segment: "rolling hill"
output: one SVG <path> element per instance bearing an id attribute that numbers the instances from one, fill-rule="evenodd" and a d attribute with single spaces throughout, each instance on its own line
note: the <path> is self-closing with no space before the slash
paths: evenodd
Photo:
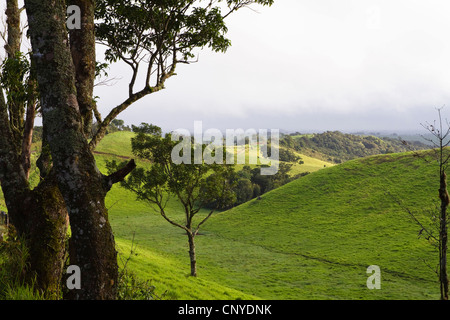
<path id="1" fill-rule="evenodd" d="M 167 297 L 174 299 L 234 299 L 238 298 L 267 299 L 438 299 L 439 289 L 433 269 L 438 255 L 429 243 L 417 234 L 420 229 L 398 205 L 387 195 L 387 191 L 417 213 L 432 206 L 436 196 L 436 168 L 407 153 L 367 157 L 317 171 L 263 195 L 262 200 L 253 200 L 230 210 L 216 214 L 208 221 L 197 241 L 199 279 L 187 278 L 189 265 L 185 235 L 165 221 L 145 203 L 135 202 L 133 195 L 116 185 L 107 197 L 111 220 L 119 248 L 125 257 L 130 249 L 132 238 L 138 247 L 127 265 L 140 277 L 150 279 L 160 293 L 167 291 Z M 372 264 L 381 267 L 382 290 L 368 290 L 366 268 Z M 170 204 L 172 216 L 182 215 L 176 202 Z M 100 165 L 108 155 L 96 155 Z"/>
<path id="2" fill-rule="evenodd" d="M 417 136 L 408 137 L 408 142 L 398 137 L 379 137 L 370 135 L 347 134 L 337 131 L 328 131 L 326 132 L 306 135 L 296 134 L 285 136 L 281 139 L 280 144 L 288 147 L 304 154 L 330 162 L 339 163 L 354 159 L 373 155 L 406 152 L 413 150 L 421 150 L 430 149 L 429 145 L 424 143 L 426 141 Z"/>
<path id="3" fill-rule="evenodd" d="M 396 154 L 387 156 L 376 156 L 359 160 L 353 160 L 341 165 L 319 171 L 290 183 L 263 196 L 261 201 L 255 200 L 218 215 L 206 226 L 206 230 L 223 241 L 237 243 L 245 249 L 239 252 L 234 251 L 232 255 L 245 257 L 242 263 L 252 270 L 246 270 L 252 275 L 245 282 L 242 278 L 239 287 L 248 287 L 266 298 L 301 299 L 419 299 L 436 298 L 439 292 L 434 272 L 427 265 L 436 266 L 437 254 L 424 238 L 418 238 L 419 227 L 410 220 L 409 215 L 386 195 L 386 191 L 402 200 L 407 207 L 416 212 L 432 206 L 432 200 L 436 198 L 436 182 L 433 186 L 433 168 L 425 166 L 421 161 L 408 154 Z M 382 273 L 382 290 L 369 291 L 366 286 L 366 268 L 371 265 L 379 265 Z M 253 248 L 265 252 L 256 258 L 251 251 Z M 223 260 L 216 256 L 210 261 Z"/>
<path id="4" fill-rule="evenodd" d="M 403 209 L 388 196 L 388 192 L 418 215 L 435 204 L 438 185 L 436 168 L 409 153 L 370 156 L 328 167 L 316 159 L 300 155 L 314 172 L 267 193 L 259 200 L 255 199 L 227 211 L 216 213 L 205 225 L 197 239 L 198 278 L 189 277 L 189 261 L 185 234 L 165 221 L 154 208 L 142 202 L 136 202 L 134 194 L 115 184 L 106 199 L 121 264 L 140 279 L 149 280 L 156 289 L 156 293 L 166 299 L 293 299 L 439 299 L 439 286 L 434 270 L 437 260 L 437 251 L 422 237 L 417 236 L 420 229 Z M 105 137 L 95 155 L 100 170 L 106 174 L 105 164 L 107 160 L 124 158 L 132 156 L 129 143 L 132 133 L 118 132 Z M 366 267 L 377 264 L 381 270 L 381 290 L 368 290 Z M 181 206 L 175 201 L 168 203 L 169 215 L 182 217 Z M 150 164 L 137 159 L 138 166 Z"/>

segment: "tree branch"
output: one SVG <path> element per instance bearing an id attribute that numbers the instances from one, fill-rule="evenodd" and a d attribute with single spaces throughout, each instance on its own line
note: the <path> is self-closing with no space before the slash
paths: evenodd
<path id="1" fill-rule="evenodd" d="M 388 192 L 384 193 L 388 196 L 404 210 L 408 213 L 415 223 L 421 227 L 421 233 L 425 232 L 428 236 L 430 238 L 437 242 L 439 242 L 439 238 L 438 240 L 433 234 L 433 232 L 428 229 L 415 215 L 411 210 L 402 204 L 400 200 L 395 197 L 388 191 Z"/>
<path id="2" fill-rule="evenodd" d="M 113 184 L 123 181 L 128 174 L 136 168 L 136 164 L 134 160 L 135 159 L 131 159 L 126 166 L 112 174 L 108 176 L 104 176 L 104 187 L 106 191 L 109 191 L 112 187 Z"/>
<path id="3" fill-rule="evenodd" d="M 89 144 L 91 150 L 94 150 L 98 143 L 104 136 L 106 132 L 108 125 L 123 111 L 128 108 L 131 104 L 150 94 L 163 90 L 164 88 L 165 81 L 172 76 L 176 75 L 175 71 L 176 65 L 172 65 L 170 71 L 162 76 L 159 80 L 156 86 L 151 87 L 147 86 L 139 92 L 134 93 L 127 99 L 119 105 L 111 110 L 107 116 L 99 125 L 97 130 Z"/>
<path id="4" fill-rule="evenodd" d="M 195 236 L 197 235 L 201 226 L 202 225 L 210 218 L 215 210 L 211 210 L 207 216 L 198 224 L 196 229 L 195 230 L 193 234 Z"/>
<path id="5" fill-rule="evenodd" d="M 189 232 L 189 229 L 186 227 L 182 225 L 175 222 L 167 217 L 166 215 L 163 207 L 159 205 L 159 202 L 158 205 L 160 208 L 160 213 L 163 218 L 171 224 L 188 232 Z"/>

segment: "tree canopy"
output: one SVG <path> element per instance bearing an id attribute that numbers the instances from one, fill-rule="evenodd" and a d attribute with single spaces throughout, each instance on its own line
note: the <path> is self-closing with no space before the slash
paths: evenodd
<path id="1" fill-rule="evenodd" d="M 226 25 L 226 18 L 235 11 L 253 4 L 266 5 L 272 5 L 274 0 L 213 0 L 209 1 L 141 0 L 123 2 L 118 0 L 103 0 L 96 3 L 95 17 L 97 21 L 95 28 L 97 42 L 106 46 L 105 57 L 108 63 L 123 61 L 130 67 L 132 72 L 128 89 L 128 98 L 111 110 L 109 114 L 102 120 L 97 111 L 96 115 L 99 125 L 90 143 L 93 148 L 103 136 L 110 122 L 120 113 L 134 102 L 149 94 L 157 92 L 165 88 L 166 80 L 175 75 L 178 64 L 189 64 L 196 61 L 196 51 L 206 47 L 216 52 L 225 52 L 232 42 L 226 36 L 228 29 Z M 144 79 L 141 85 L 137 83 L 140 78 Z"/>

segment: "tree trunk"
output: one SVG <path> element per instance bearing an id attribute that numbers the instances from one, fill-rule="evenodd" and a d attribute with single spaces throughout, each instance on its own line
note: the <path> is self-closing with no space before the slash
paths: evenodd
<path id="1" fill-rule="evenodd" d="M 448 300 L 448 291 L 449 281 L 447 271 L 447 244 L 448 240 L 447 219 L 447 209 L 450 201 L 449 196 L 447 189 L 446 174 L 441 168 L 439 196 L 441 201 L 440 228 L 440 252 L 439 256 L 440 272 L 439 279 L 440 277 L 441 299 L 444 300 Z"/>
<path id="2" fill-rule="evenodd" d="M 33 96 L 29 97 L 25 124 L 22 135 L 20 130 L 13 132 L 10 126 L 10 118 L 16 113 L 22 112 L 16 109 L 8 111 L 7 104 L 0 87 L 0 180 L 11 223 L 15 228 L 19 236 L 25 240 L 29 252 L 27 269 L 24 278 L 30 282 L 36 280 L 35 288 L 44 292 L 48 298 L 55 298 L 59 296 L 61 279 L 63 271 L 63 258 L 66 251 L 65 245 L 68 224 L 67 219 L 67 212 L 61 195 L 54 181 L 50 179 L 41 182 L 39 186 L 31 190 L 28 181 L 29 172 L 31 165 L 30 160 L 31 142 L 35 113 L 35 100 Z M 7 0 L 7 17 L 8 37 L 5 49 L 9 58 L 15 57 L 20 51 L 21 36 L 20 21 L 20 11 L 17 0 Z M 34 81 L 30 80 L 29 85 L 33 87 Z M 14 106 L 21 109 L 25 106 Z"/>
<path id="3" fill-rule="evenodd" d="M 33 191 L 22 190 L 23 192 L 17 194 L 17 188 L 11 188 L 8 186 L 2 186 L 8 210 L 8 215 L 18 234 L 26 243 L 28 250 L 28 266 L 24 280 L 31 284 L 35 279 L 34 288 L 44 293 L 47 298 L 59 298 L 61 292 L 60 288 L 64 264 L 64 257 L 66 253 L 66 241 L 68 225 L 67 214 L 63 199 L 56 184 L 50 179 L 41 182 Z"/>
<path id="4" fill-rule="evenodd" d="M 27 205 L 28 209 L 29 220 L 26 233 L 30 257 L 31 275 L 36 274 L 36 289 L 42 290 L 45 294 L 47 298 L 60 298 L 61 294 L 61 281 L 64 270 L 64 259 L 67 252 L 67 243 L 68 215 L 63 198 L 52 174 L 50 176 L 39 184 L 30 194 Z"/>
<path id="5" fill-rule="evenodd" d="M 196 258 L 195 248 L 195 244 L 194 240 L 195 236 L 191 233 L 193 232 L 187 232 L 188 239 L 189 245 L 189 251 L 191 270 L 191 276 L 196 277 L 197 277 Z"/>
<path id="6" fill-rule="evenodd" d="M 20 161 L 20 155 L 16 152 L 11 131 L 8 125 L 8 117 L 6 104 L 0 87 L 0 180 L 11 224 L 15 227 L 18 235 L 25 239 L 29 252 L 29 266 L 26 277 L 31 281 L 35 276 L 37 281 L 36 288 L 45 292 L 50 299 L 59 296 L 61 278 L 63 271 L 63 257 L 66 251 L 65 247 L 67 228 L 67 212 L 59 190 L 52 179 L 43 180 L 38 187 L 31 191 L 26 176 L 24 169 Z"/>
<path id="7" fill-rule="evenodd" d="M 14 57 L 17 52 L 20 52 L 20 48 L 22 35 L 20 27 L 20 12 L 18 4 L 18 0 L 7 0 L 6 7 L 6 11 L 5 11 L 7 18 L 6 22 L 7 24 L 7 29 L 8 35 L 7 42 L 5 45 L 5 50 L 9 58 Z"/>
<path id="8" fill-rule="evenodd" d="M 70 44 L 72 57 L 74 64 L 76 77 L 77 99 L 83 124 L 83 131 L 88 138 L 91 135 L 94 105 L 93 93 L 96 63 L 94 13 L 95 7 L 94 0 L 70 0 L 67 4 L 76 5 L 81 8 L 81 29 L 70 30 Z"/>
<path id="9" fill-rule="evenodd" d="M 31 168 L 31 151 L 32 141 L 34 126 L 35 112 L 36 114 L 35 104 L 30 102 L 27 106 L 26 118 L 25 123 L 23 137 L 21 153 L 21 162 L 24 169 L 24 174 L 28 180 Z"/>
<path id="10" fill-rule="evenodd" d="M 34 56 L 36 63 L 37 78 L 41 95 L 41 105 L 43 117 L 43 125 L 46 129 L 46 138 L 50 147 L 53 163 L 53 170 L 68 211 L 72 233 L 69 246 L 70 264 L 77 265 L 81 270 L 81 289 L 70 291 L 70 298 L 79 299 L 115 299 L 118 270 L 114 239 L 105 204 L 106 191 L 104 187 L 104 178 L 98 169 L 83 131 L 83 124 L 78 104 L 75 83 L 75 71 L 71 56 L 65 23 L 66 10 L 65 1 L 41 0 L 25 0 L 29 24 L 29 32 Z"/>

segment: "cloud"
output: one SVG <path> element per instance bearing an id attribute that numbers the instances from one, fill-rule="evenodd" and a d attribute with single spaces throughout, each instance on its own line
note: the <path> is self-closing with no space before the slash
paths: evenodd
<path id="1" fill-rule="evenodd" d="M 169 80 L 165 91 L 146 98 L 120 117 L 133 122 L 141 120 L 179 127 L 182 121 L 206 120 L 233 128 L 237 123 L 252 126 L 287 128 L 297 129 L 330 126 L 343 130 L 368 128 L 393 129 L 397 126 L 415 128 L 420 121 L 419 117 L 431 110 L 450 101 L 450 49 L 448 42 L 450 3 L 434 0 L 427 2 L 408 0 L 387 1 L 335 0 L 311 1 L 277 0 L 272 8 L 258 8 L 259 14 L 249 10 L 239 12 L 228 21 L 230 37 L 233 45 L 226 54 L 211 53 L 206 50 L 199 52 L 199 63 L 179 68 L 177 77 Z M 118 92 L 126 92 L 126 78 L 116 88 L 100 91 L 102 109 L 106 110 L 124 98 Z M 123 75 L 123 66 L 116 66 L 114 72 Z"/>

